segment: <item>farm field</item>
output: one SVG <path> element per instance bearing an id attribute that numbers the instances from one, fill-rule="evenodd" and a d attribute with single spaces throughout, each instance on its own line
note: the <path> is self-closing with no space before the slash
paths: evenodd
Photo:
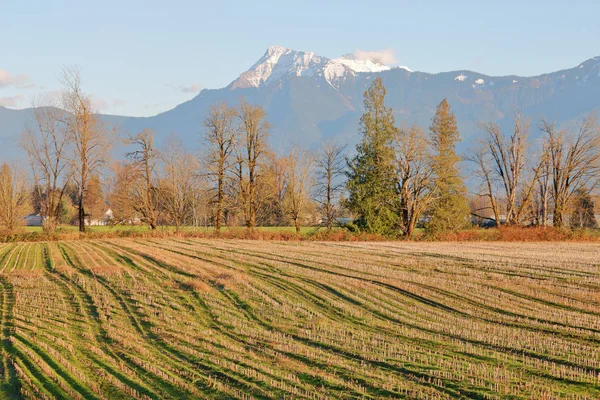
<path id="1" fill-rule="evenodd" d="M 261 241 L 141 238 L 0 244 L 1 399 L 111 399 L 281 398 L 538 399 L 600 399 L 600 245 L 594 244 L 560 243 L 419 243 L 277 242 Z"/>

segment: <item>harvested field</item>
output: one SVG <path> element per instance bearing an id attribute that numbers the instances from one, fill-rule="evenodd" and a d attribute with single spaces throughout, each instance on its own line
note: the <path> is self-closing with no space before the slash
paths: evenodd
<path id="1" fill-rule="evenodd" d="M 594 244 L 560 243 L 406 243 L 290 242 L 144 238 L 40 243 L 0 244 L 1 324 L 2 350 L 0 399 L 112 399 L 279 398 L 542 399 L 600 399 L 600 245 Z"/>

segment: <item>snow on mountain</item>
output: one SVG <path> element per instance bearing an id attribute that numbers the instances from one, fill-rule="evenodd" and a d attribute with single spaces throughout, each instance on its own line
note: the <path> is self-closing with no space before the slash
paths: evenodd
<path id="1" fill-rule="evenodd" d="M 287 75 L 304 76 L 313 76 L 317 68 L 323 65 L 328 59 L 318 56 L 310 52 L 306 52 L 296 51 L 279 46 L 270 46 L 264 56 L 247 71 L 241 74 L 239 79 L 235 81 L 233 89 L 247 87 L 258 87 L 262 84 L 271 82 L 281 78 Z"/>
<path id="2" fill-rule="evenodd" d="M 323 68 L 322 74 L 327 82 L 333 87 L 337 89 L 339 86 L 340 82 L 344 80 L 348 75 L 354 75 L 353 70 L 341 63 L 333 61 L 329 61 Z"/>
<path id="3" fill-rule="evenodd" d="M 271 46 L 260 60 L 247 71 L 241 74 L 239 78 L 233 82 L 231 89 L 252 87 L 256 87 L 276 81 L 286 76 L 300 76 L 304 77 L 323 76 L 330 85 L 337 89 L 341 81 L 350 76 L 354 76 L 358 73 L 374 73 L 387 71 L 393 68 L 401 68 L 413 72 L 406 67 L 392 67 L 374 62 L 370 60 L 361 60 L 353 58 L 352 54 L 333 59 L 319 56 L 311 52 L 298 51 L 278 46 Z"/>
<path id="4" fill-rule="evenodd" d="M 355 72 L 370 72 L 368 73 L 386 71 L 391 69 L 391 67 L 375 63 L 369 60 L 360 60 L 349 58 L 349 56 L 345 56 L 332 60 L 333 63 L 341 64 L 346 66 Z"/>

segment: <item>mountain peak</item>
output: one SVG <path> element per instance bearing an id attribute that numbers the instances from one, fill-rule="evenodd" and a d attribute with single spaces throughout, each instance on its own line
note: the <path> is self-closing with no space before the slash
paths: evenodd
<path id="1" fill-rule="evenodd" d="M 391 67 L 381 63 L 380 52 L 361 52 L 350 54 L 334 59 L 319 56 L 314 53 L 290 49 L 282 46 L 274 45 L 269 47 L 262 57 L 247 71 L 241 74 L 239 78 L 231 84 L 230 89 L 256 87 L 276 81 L 286 76 L 311 77 L 316 76 L 323 76 L 328 83 L 335 88 L 339 87 L 340 82 L 347 77 L 354 76 L 358 73 L 374 73 L 387 71 L 393 68 L 401 68 L 413 72 L 406 67 Z"/>
<path id="2" fill-rule="evenodd" d="M 279 56 L 285 53 L 289 53 L 295 51 L 292 49 L 286 48 L 282 46 L 274 45 L 273 45 L 269 47 L 265 53 L 264 57 L 268 57 Z"/>
<path id="3" fill-rule="evenodd" d="M 239 78 L 232 83 L 232 89 L 239 88 L 258 87 L 263 84 L 277 80 L 287 75 L 298 76 L 312 76 L 318 67 L 324 64 L 328 59 L 318 56 L 311 52 L 306 52 L 294 50 L 280 46 L 270 46 L 262 57 L 247 71 L 241 74 Z"/>

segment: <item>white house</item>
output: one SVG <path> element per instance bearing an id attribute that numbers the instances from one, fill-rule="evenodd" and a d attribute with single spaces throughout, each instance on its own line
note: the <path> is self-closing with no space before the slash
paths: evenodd
<path id="1" fill-rule="evenodd" d="M 114 215 L 113 211 L 109 207 L 100 218 L 96 219 L 87 218 L 85 223 L 89 226 L 102 226 L 109 225 L 110 223 L 113 219 Z"/>

